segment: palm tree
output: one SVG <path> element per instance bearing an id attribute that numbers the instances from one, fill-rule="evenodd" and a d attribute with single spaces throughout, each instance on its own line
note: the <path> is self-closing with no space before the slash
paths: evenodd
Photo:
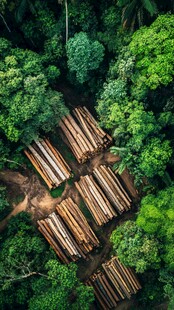
<path id="1" fill-rule="evenodd" d="M 65 9 L 66 15 L 66 44 L 68 40 L 68 4 L 67 0 L 64 0 Z M 58 0 L 58 3 L 61 4 L 63 3 L 63 0 Z"/>
<path id="2" fill-rule="evenodd" d="M 154 0 L 118 0 L 117 3 L 117 4 L 119 7 L 123 7 L 122 16 L 123 29 L 124 28 L 129 28 L 133 29 L 135 25 L 135 22 L 138 22 L 138 25 L 141 26 L 142 24 L 144 12 L 145 10 L 151 17 L 154 16 L 157 12 L 157 6 Z"/>

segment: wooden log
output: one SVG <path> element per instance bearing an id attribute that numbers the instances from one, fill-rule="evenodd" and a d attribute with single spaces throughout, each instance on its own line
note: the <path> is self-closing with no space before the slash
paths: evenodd
<path id="1" fill-rule="evenodd" d="M 58 175 L 61 179 L 61 180 L 65 181 L 66 180 L 66 176 L 64 174 L 61 170 L 61 169 L 58 165 L 57 159 L 56 162 L 53 160 L 52 156 L 54 156 L 53 153 L 51 157 L 51 153 L 50 155 L 51 152 L 50 150 L 46 145 L 46 143 L 43 147 L 42 143 L 44 143 L 44 141 L 39 141 L 35 140 L 36 145 L 37 145 L 43 154 L 50 164 L 58 174 Z"/>
<path id="2" fill-rule="evenodd" d="M 109 181 L 106 177 L 106 175 L 103 175 L 102 171 L 99 170 L 99 168 L 95 168 L 93 172 L 94 175 L 98 181 L 105 193 L 107 195 L 111 202 L 119 213 L 122 213 L 124 210 L 124 208 L 120 203 L 114 192 L 114 190 L 111 185 Z"/>
<path id="3" fill-rule="evenodd" d="M 30 153 L 26 150 L 24 150 L 24 152 L 33 165 L 42 177 L 47 185 L 48 185 L 49 189 L 53 189 L 51 188 L 53 187 L 51 183 L 48 179 L 44 174 L 38 165 L 33 155 L 32 157 L 32 154 L 28 154 Z"/>
<path id="4" fill-rule="evenodd" d="M 110 288 L 109 283 L 106 285 L 106 282 L 104 280 L 104 276 L 101 272 L 99 275 L 98 273 L 98 277 L 103 287 L 106 292 L 106 293 L 108 296 L 111 302 L 111 306 L 114 307 L 118 306 L 117 305 L 117 303 L 112 294 L 112 292 Z"/>
<path id="5" fill-rule="evenodd" d="M 64 159 L 62 155 L 60 154 L 56 148 L 52 146 L 48 139 L 45 139 L 45 141 L 48 146 L 51 150 L 57 159 L 61 161 L 62 164 L 64 164 L 64 168 L 69 176 L 70 176 L 71 169 L 67 163 Z"/>
<path id="6" fill-rule="evenodd" d="M 91 142 L 96 149 L 97 147 L 97 145 L 94 139 L 87 126 L 78 109 L 79 108 L 75 108 L 73 112 L 78 120 L 85 131 L 86 134 Z M 93 148 L 91 148 L 91 151 L 93 151 Z"/>
<path id="7" fill-rule="evenodd" d="M 127 207 L 130 207 L 130 202 L 128 198 L 127 200 L 127 194 L 122 186 L 116 176 L 110 168 L 111 167 L 105 167 L 107 166 L 103 165 L 102 164 L 101 169 L 103 172 L 107 177 L 110 181 L 114 187 L 121 204 L 127 209 Z"/>
<path id="8" fill-rule="evenodd" d="M 131 199 L 126 191 L 123 187 L 118 179 L 114 173 L 109 166 L 108 169 L 117 183 L 121 193 L 125 196 L 122 197 L 126 197 L 130 204 L 131 200 Z"/>
<path id="9" fill-rule="evenodd" d="M 47 173 L 50 177 L 53 183 L 54 184 L 59 185 L 59 181 L 57 177 L 54 174 L 50 168 L 41 157 L 30 144 L 28 147 L 29 149 L 32 153 L 38 160 L 46 171 Z"/>
<path id="10" fill-rule="evenodd" d="M 86 204 L 87 207 L 97 224 L 101 226 L 102 224 L 102 223 L 92 206 L 91 202 L 85 194 L 82 187 L 81 186 L 80 182 L 78 183 L 79 182 L 75 182 L 75 185 L 77 189 L 81 195 Z"/>
<path id="11" fill-rule="evenodd" d="M 43 235 L 49 243 L 56 253 L 60 259 L 62 261 L 66 263 L 69 263 L 69 261 L 67 257 L 66 257 L 61 249 L 48 232 L 41 222 L 42 221 L 38 221 L 38 223 L 40 227 L 38 227 L 39 230 Z"/>
<path id="12" fill-rule="evenodd" d="M 47 143 L 43 140 L 42 139 L 41 143 L 43 146 L 47 151 L 54 161 L 58 168 L 58 169 L 56 167 L 56 172 L 60 171 L 58 170 L 59 168 L 62 174 L 63 174 L 63 178 L 61 174 L 59 174 L 63 181 L 69 178 L 70 177 L 70 173 L 69 172 L 60 158 L 58 160 L 58 156 L 55 155 L 53 151 L 53 148 L 48 147 Z"/>
<path id="13" fill-rule="evenodd" d="M 88 141 L 88 139 L 84 133 L 81 129 L 77 124 L 71 115 L 69 115 L 71 114 L 67 115 L 68 121 L 72 123 L 73 123 L 73 125 L 76 131 L 80 134 L 83 139 L 85 143 L 88 147 L 89 150 L 92 151 L 93 151 L 93 147 L 90 141 L 89 139 Z"/>

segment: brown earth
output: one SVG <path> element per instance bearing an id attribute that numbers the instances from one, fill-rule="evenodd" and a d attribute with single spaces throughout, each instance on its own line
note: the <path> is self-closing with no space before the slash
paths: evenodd
<path id="1" fill-rule="evenodd" d="M 75 187 L 74 182 L 79 179 L 81 175 L 91 174 L 94 168 L 102 164 L 107 164 L 112 165 L 120 159 L 108 151 L 105 151 L 83 165 L 79 165 L 77 162 L 72 160 L 68 162 L 74 173 L 72 185 L 71 185 L 66 182 L 65 188 L 61 196 L 57 198 L 52 198 L 46 186 L 40 177 L 31 170 L 25 169 L 21 173 L 10 170 L 5 170 L 0 172 L 0 182 L 6 185 L 10 191 L 10 195 L 14 196 L 20 194 L 24 197 L 23 201 L 18 204 L 13 203 L 13 210 L 4 220 L 0 222 L 0 231 L 4 229 L 11 217 L 22 211 L 26 211 L 32 214 L 33 221 L 36 225 L 37 220 L 45 217 L 55 210 L 55 206 L 67 197 L 71 197 L 78 204 L 85 214 L 91 226 L 100 240 L 100 247 L 94 250 L 89 256 L 89 260 L 85 261 L 81 259 L 78 263 L 78 275 L 84 282 L 96 269 L 101 267 L 101 265 L 109 256 L 112 248 L 109 239 L 111 233 L 117 225 L 126 220 L 131 219 L 134 215 L 134 208 L 130 211 L 109 222 L 108 224 L 102 227 L 98 227 L 95 223 L 84 205 L 78 192 Z M 135 201 L 138 199 L 138 195 L 133 185 L 133 181 L 128 171 L 125 171 L 122 176 L 124 181 Z M 126 303 L 119 309 L 127 309 L 127 303 Z"/>

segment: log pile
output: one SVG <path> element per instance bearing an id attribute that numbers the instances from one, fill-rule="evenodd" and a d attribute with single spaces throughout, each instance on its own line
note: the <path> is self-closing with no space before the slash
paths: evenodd
<path id="1" fill-rule="evenodd" d="M 99 271 L 99 272 L 92 275 L 86 282 L 86 283 L 88 286 L 92 286 L 94 290 L 94 292 L 96 299 L 104 310 L 108 309 L 112 309 L 112 308 L 117 306 L 117 302 L 119 301 L 119 298 L 115 290 L 112 286 L 108 280 L 106 276 L 103 272 Z"/>
<path id="2" fill-rule="evenodd" d="M 74 236 L 78 244 L 80 244 L 83 248 L 84 253 L 87 253 L 91 251 L 95 246 L 99 246 L 99 241 L 91 228 L 88 223 L 85 217 L 79 208 L 73 201 L 71 198 L 68 198 L 64 200 L 56 207 L 58 213 L 62 218 Z"/>
<path id="3" fill-rule="evenodd" d="M 52 146 L 48 139 L 40 140 L 35 140 L 33 144 L 28 146 L 28 149 L 23 151 L 39 173 L 46 183 L 50 189 L 57 187 L 63 182 L 71 177 L 71 170 L 70 168 L 56 148 Z"/>
<path id="4" fill-rule="evenodd" d="M 112 170 L 110 167 L 106 167 L 105 165 L 101 165 L 93 170 L 93 173 L 101 187 L 104 192 L 111 203 L 119 214 L 120 214 L 124 211 L 128 211 L 130 209 L 131 205 L 131 199 L 125 189 L 124 189 L 117 176 Z"/>
<path id="5" fill-rule="evenodd" d="M 99 246 L 99 241 L 90 227 L 82 213 L 76 204 L 71 200 L 73 199 L 69 198 L 60 203 L 57 207 L 58 214 L 52 213 L 44 220 L 38 220 L 38 228 L 54 250 L 62 262 L 67 263 L 78 260 L 80 258 L 86 259 L 88 254 L 95 246 Z"/>
<path id="6" fill-rule="evenodd" d="M 102 150 L 108 147 L 112 143 L 112 138 L 99 127 L 98 128 L 98 124 L 86 107 L 78 107 L 73 110 L 74 118 L 70 115 L 63 117 L 59 124 L 59 125 L 67 139 L 68 144 L 74 155 L 79 163 L 83 163 L 100 152 Z"/>
<path id="7" fill-rule="evenodd" d="M 92 175 L 87 175 L 85 176 L 81 176 L 79 181 L 74 184 L 85 202 L 96 223 L 100 226 L 106 223 L 114 217 L 118 216 L 117 215 L 116 211 L 114 210 L 109 201 L 99 186 L 95 181 Z"/>
<path id="8" fill-rule="evenodd" d="M 120 263 L 117 257 L 113 257 L 112 259 L 102 265 L 104 272 L 99 271 L 90 277 L 86 283 L 88 286 L 93 286 L 95 295 L 103 310 L 104 309 L 111 309 L 116 306 L 118 302 L 126 298 L 130 299 L 132 294 L 136 294 L 141 288 L 141 286 L 137 278 L 134 273 L 131 269 L 126 267 Z"/>

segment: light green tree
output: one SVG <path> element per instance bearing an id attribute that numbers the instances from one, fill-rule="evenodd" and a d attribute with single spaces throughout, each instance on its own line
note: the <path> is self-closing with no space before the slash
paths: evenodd
<path id="1" fill-rule="evenodd" d="M 134 267 L 136 271 L 142 273 L 148 269 L 153 268 L 159 268 L 161 259 L 159 255 L 160 245 L 157 239 L 150 235 L 145 233 L 142 229 L 137 226 L 135 222 L 131 221 L 127 221 L 118 227 L 113 231 L 110 239 L 113 244 L 113 249 L 115 253 L 119 258 L 121 262 L 127 266 Z"/>
<path id="2" fill-rule="evenodd" d="M 174 187 L 172 186 L 158 192 L 156 196 L 154 195 L 148 195 L 142 199 L 141 203 L 141 207 L 136 221 L 137 225 L 141 228 L 146 232 L 158 238 L 162 246 L 163 251 L 161 256 L 166 264 L 166 268 L 167 268 L 173 271 L 174 269 L 174 263 L 173 258 L 174 252 L 173 248 L 174 226 L 174 205 L 173 201 L 174 195 Z"/>
<path id="3" fill-rule="evenodd" d="M 0 129 L 6 136 L 8 140 L 16 142 L 20 140 L 26 143 L 30 143 L 33 138 L 38 134 L 39 130 L 49 131 L 57 125 L 61 117 L 68 112 L 68 111 L 64 104 L 62 95 L 58 92 L 52 90 L 49 86 L 48 81 L 54 81 L 60 74 L 59 70 L 54 65 L 43 68 L 41 56 L 31 51 L 17 48 L 12 48 L 9 42 L 5 39 L 1 38 L 0 43 L 1 56 L 0 61 L 0 109 L 1 113 L 0 118 Z"/>
<path id="4" fill-rule="evenodd" d="M 135 92 L 137 87 L 142 88 L 147 87 L 154 90 L 158 87 L 163 85 L 167 85 L 173 80 L 174 70 L 173 50 L 174 44 L 174 15 L 172 14 L 160 15 L 149 27 L 143 27 L 135 32 L 132 37 L 132 40 L 130 44 L 130 49 L 133 55 L 136 56 L 136 68 L 137 70 L 133 80 Z"/>

